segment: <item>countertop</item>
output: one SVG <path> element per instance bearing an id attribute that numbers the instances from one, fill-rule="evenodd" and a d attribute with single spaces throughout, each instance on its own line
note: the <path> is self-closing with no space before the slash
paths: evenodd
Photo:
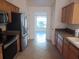
<path id="1" fill-rule="evenodd" d="M 72 33 L 68 33 L 70 32 L 65 31 L 65 29 L 58 29 L 54 30 L 56 31 L 56 33 L 62 34 L 60 35 L 64 38 L 69 37 L 74 37 L 74 34 Z"/>
<path id="2" fill-rule="evenodd" d="M 57 29 L 55 30 L 57 34 L 58 32 L 64 39 L 65 41 L 65 39 L 75 47 L 78 49 L 79 49 L 79 47 L 76 45 L 66 37 L 73 37 L 74 38 L 75 37 L 74 33 L 70 33 L 66 31 L 64 30 L 66 29 Z"/>
<path id="3" fill-rule="evenodd" d="M 2 34 L 6 36 L 9 35 L 13 35 L 18 36 L 16 35 L 20 34 L 20 31 L 5 31 L 7 32 L 2 32 Z M 3 43 L 0 43 L 0 47 L 4 46 L 3 45 Z"/>
<path id="4" fill-rule="evenodd" d="M 20 31 L 4 31 L 3 34 L 8 35 L 16 35 L 20 34 Z"/>
<path id="5" fill-rule="evenodd" d="M 75 37 L 66 37 L 65 39 L 76 48 L 79 50 L 79 38 Z"/>

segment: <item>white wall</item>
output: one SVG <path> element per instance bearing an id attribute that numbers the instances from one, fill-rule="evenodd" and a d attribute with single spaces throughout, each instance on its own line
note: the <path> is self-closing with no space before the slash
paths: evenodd
<path id="1" fill-rule="evenodd" d="M 54 36 L 55 32 L 55 28 L 63 28 L 67 27 L 67 25 L 62 23 L 61 20 L 62 12 L 62 8 L 70 3 L 74 1 L 75 0 L 56 0 L 54 3 L 56 4 L 52 5 L 52 24 L 51 25 L 53 26 L 51 26 L 53 30 L 51 32 L 51 39 L 54 45 L 54 41 L 55 37 Z"/>
<path id="2" fill-rule="evenodd" d="M 51 7 L 42 7 L 34 6 L 30 6 L 29 9 L 29 14 L 28 12 L 29 16 L 29 31 L 30 39 L 34 39 L 35 37 L 34 33 L 35 35 L 34 30 L 35 32 L 35 20 L 34 16 L 35 18 L 35 13 L 40 13 L 40 16 L 42 12 L 46 12 L 48 17 L 48 21 L 46 22 L 48 22 L 47 29 L 47 39 L 50 39 L 50 26 L 51 14 Z"/>
<path id="3" fill-rule="evenodd" d="M 54 1 L 51 7 L 51 17 L 52 15 L 51 20 L 51 38 L 53 45 L 54 43 L 54 38 L 55 26 L 56 23 L 54 23 L 55 21 L 55 11 L 56 5 L 56 1 Z"/>

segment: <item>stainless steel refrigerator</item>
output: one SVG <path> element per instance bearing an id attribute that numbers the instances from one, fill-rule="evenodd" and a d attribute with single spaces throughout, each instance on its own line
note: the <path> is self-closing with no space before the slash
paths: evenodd
<path id="1" fill-rule="evenodd" d="M 20 31 L 20 47 L 21 51 L 25 49 L 27 46 L 28 40 L 27 42 L 28 38 L 28 28 L 26 22 L 27 24 L 27 20 L 25 15 L 21 13 L 17 13 L 13 12 L 11 13 L 12 21 L 12 22 L 7 24 L 7 28 L 6 26 L 7 31 Z"/>

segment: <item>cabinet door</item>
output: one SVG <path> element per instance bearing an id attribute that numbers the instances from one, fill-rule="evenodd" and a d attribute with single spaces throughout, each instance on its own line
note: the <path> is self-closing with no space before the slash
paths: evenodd
<path id="1" fill-rule="evenodd" d="M 3 51 L 2 53 L 2 47 L 0 47 L 0 59 L 3 59 L 3 53 L 2 55 Z"/>
<path id="2" fill-rule="evenodd" d="M 64 39 L 63 48 L 63 55 L 64 59 L 68 59 L 68 58 L 69 54 L 68 56 L 69 52 L 68 54 L 69 50 L 69 46 L 68 42 Z"/>
<path id="3" fill-rule="evenodd" d="M 0 10 L 5 11 L 6 11 L 7 6 L 6 8 L 6 2 L 4 0 L 0 0 Z"/>
<path id="4" fill-rule="evenodd" d="M 73 15 L 74 5 L 73 3 L 68 6 L 67 7 L 67 13 L 66 18 L 67 16 L 66 20 L 67 18 L 67 23 L 70 24 L 72 24 L 73 19 Z"/>
<path id="5" fill-rule="evenodd" d="M 70 44 L 69 51 L 69 58 L 67 59 L 79 59 L 79 53 L 77 49 L 71 45 Z"/>
<path id="6" fill-rule="evenodd" d="M 74 5 L 74 9 L 73 20 L 73 24 L 79 24 L 79 3 L 75 4 Z"/>
<path id="7" fill-rule="evenodd" d="M 62 17 L 63 15 L 62 19 L 62 22 L 69 24 L 72 24 L 73 18 L 74 7 L 74 3 L 69 4 L 68 6 L 64 7 L 62 11 Z"/>
<path id="8" fill-rule="evenodd" d="M 66 13 L 65 9 L 66 10 L 65 6 L 63 9 L 62 7 L 62 22 L 65 23 L 66 22 L 65 17 L 65 11 Z"/>

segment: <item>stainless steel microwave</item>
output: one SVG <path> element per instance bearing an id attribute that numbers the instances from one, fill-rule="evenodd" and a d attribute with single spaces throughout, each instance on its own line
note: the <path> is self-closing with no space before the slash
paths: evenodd
<path id="1" fill-rule="evenodd" d="M 0 23 L 7 23 L 8 19 L 8 14 L 4 12 L 0 12 Z"/>

